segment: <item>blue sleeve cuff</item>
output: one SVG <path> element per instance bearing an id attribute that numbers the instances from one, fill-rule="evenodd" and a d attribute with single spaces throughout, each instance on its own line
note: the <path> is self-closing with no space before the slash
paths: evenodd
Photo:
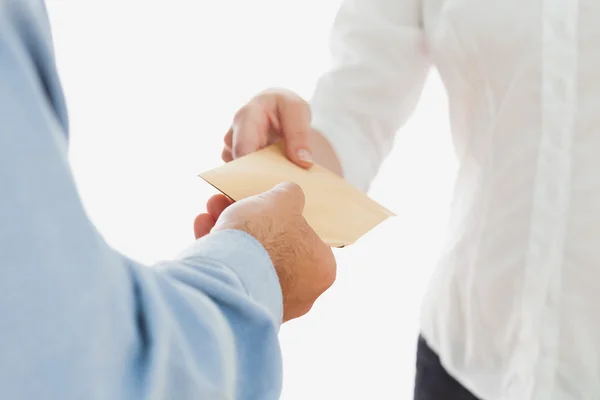
<path id="1" fill-rule="evenodd" d="M 240 280 L 249 295 L 258 303 L 267 308 L 278 325 L 282 324 L 283 312 L 282 294 L 279 280 L 269 255 L 260 242 L 245 232 L 237 230 L 224 230 L 212 233 L 196 241 L 180 254 L 180 258 L 186 259 L 198 257 L 214 260 L 232 270 Z"/>

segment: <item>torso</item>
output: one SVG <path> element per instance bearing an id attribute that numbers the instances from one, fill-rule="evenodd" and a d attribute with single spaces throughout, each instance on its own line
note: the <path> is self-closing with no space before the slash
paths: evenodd
<path id="1" fill-rule="evenodd" d="M 424 335 L 439 354 L 446 368 L 474 393 L 487 400 L 504 399 L 596 399 L 600 393 L 600 133 L 600 2 L 593 0 L 512 0 L 492 1 L 470 0 L 423 0 L 423 20 L 429 51 L 448 91 L 454 142 L 460 166 L 457 180 L 447 246 L 424 303 L 422 322 Z"/>

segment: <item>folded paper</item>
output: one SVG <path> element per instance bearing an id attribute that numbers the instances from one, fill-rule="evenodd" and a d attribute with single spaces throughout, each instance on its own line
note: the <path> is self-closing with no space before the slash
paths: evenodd
<path id="1" fill-rule="evenodd" d="M 225 164 L 219 167 L 200 174 L 203 179 L 227 196 L 236 201 L 264 192 L 283 182 L 294 182 L 303 189 L 306 199 L 303 216 L 323 241 L 332 247 L 342 247 L 350 245 L 393 214 L 382 206 L 329 170 L 317 164 L 307 170 L 299 167 L 288 160 L 283 153 L 280 145 L 273 145 Z"/>

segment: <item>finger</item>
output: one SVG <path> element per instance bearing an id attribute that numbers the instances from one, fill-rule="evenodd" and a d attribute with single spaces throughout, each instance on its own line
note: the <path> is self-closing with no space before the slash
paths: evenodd
<path id="1" fill-rule="evenodd" d="M 282 135 L 285 139 L 286 154 L 291 161 L 304 168 L 309 168 L 313 163 L 310 145 L 311 119 L 310 109 L 307 103 L 299 97 L 281 95 L 278 103 L 278 112 L 281 125 L 281 131 Z"/>
<path id="2" fill-rule="evenodd" d="M 207 209 L 208 213 L 215 221 L 219 218 L 221 214 L 226 208 L 232 204 L 232 202 L 229 198 L 222 194 L 218 194 L 213 196 L 208 200 L 207 205 Z"/>
<path id="3" fill-rule="evenodd" d="M 299 185 L 291 182 L 284 182 L 277 185 L 265 194 L 273 203 L 279 205 L 284 204 L 299 214 L 303 212 L 305 201 L 305 196 L 303 191 Z"/>
<path id="4" fill-rule="evenodd" d="M 263 105 L 258 99 L 249 103 L 238 112 L 235 117 L 232 129 L 232 154 L 234 159 L 256 151 L 267 145 L 267 139 L 270 128 L 269 119 Z"/>
<path id="5" fill-rule="evenodd" d="M 209 234 L 211 230 L 214 226 L 216 221 L 210 214 L 204 213 L 199 215 L 195 218 L 194 225 L 194 230 L 195 238 L 198 239 Z"/>
<path id="6" fill-rule="evenodd" d="M 232 147 L 233 129 L 234 128 L 230 128 L 224 138 L 224 143 L 227 148 L 231 149 Z"/>
<path id="7" fill-rule="evenodd" d="M 233 160 L 233 156 L 231 150 L 227 148 L 224 148 L 221 156 L 222 160 L 227 163 Z"/>

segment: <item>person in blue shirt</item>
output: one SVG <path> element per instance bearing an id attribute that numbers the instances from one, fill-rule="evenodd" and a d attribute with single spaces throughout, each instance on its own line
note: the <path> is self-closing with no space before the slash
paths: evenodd
<path id="1" fill-rule="evenodd" d="M 302 217 L 303 193 L 295 184 L 281 184 L 267 193 L 232 204 L 223 196 L 215 196 L 207 203 L 207 212 L 197 216 L 194 226 L 198 240 L 175 260 L 163 262 L 149 269 L 109 248 L 85 214 L 70 171 L 67 156 L 68 129 L 66 108 L 57 74 L 45 6 L 42 0 L 0 0 L 0 399 L 116 400 L 121 399 L 278 399 L 281 389 L 281 358 L 277 335 L 280 324 L 308 312 L 316 298 L 334 282 L 336 267 L 332 252 L 316 235 Z"/>

